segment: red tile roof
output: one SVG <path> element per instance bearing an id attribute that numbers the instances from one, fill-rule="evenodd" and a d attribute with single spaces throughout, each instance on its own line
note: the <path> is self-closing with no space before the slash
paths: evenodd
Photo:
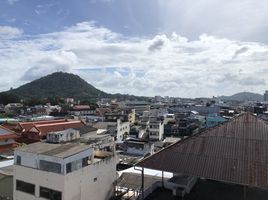
<path id="1" fill-rule="evenodd" d="M 88 105 L 76 105 L 71 109 L 76 110 L 89 110 L 90 108 L 90 106 Z"/>
<path id="2" fill-rule="evenodd" d="M 28 131 L 37 124 L 50 124 L 55 123 L 53 124 L 65 122 L 67 121 L 65 119 L 61 119 L 59 120 L 50 120 L 42 121 L 26 122 L 22 122 L 18 123 L 18 126 L 21 128 L 22 132 L 26 132 Z"/>
<path id="3" fill-rule="evenodd" d="M 13 131 L 2 126 L 0 126 L 0 140 L 13 139 L 19 138 L 18 137 L 18 135 L 14 132 Z"/>
<path id="4" fill-rule="evenodd" d="M 180 173 L 215 180 L 265 188 L 268 188 L 268 124 L 249 113 L 245 113 L 235 118 L 216 127 L 207 130 L 201 133 L 180 141 L 149 157 L 141 161 L 137 166 L 176 173 Z"/>
<path id="5" fill-rule="evenodd" d="M 96 114 L 102 116 L 107 113 L 112 113 L 111 109 L 107 108 L 97 108 L 96 110 Z"/>
<path id="6" fill-rule="evenodd" d="M 14 143 L 10 144 L 4 145 L 0 145 L 0 153 L 5 152 L 9 152 L 13 150 L 14 148 L 18 147 L 18 144 Z"/>
<path id="7" fill-rule="evenodd" d="M 48 132 L 59 131 L 65 130 L 71 128 L 79 128 L 84 126 L 84 124 L 80 121 L 68 121 L 70 122 L 65 122 L 49 124 L 37 124 L 33 127 L 36 128 L 39 132 L 39 136 L 43 137 L 44 135 L 45 137 Z"/>

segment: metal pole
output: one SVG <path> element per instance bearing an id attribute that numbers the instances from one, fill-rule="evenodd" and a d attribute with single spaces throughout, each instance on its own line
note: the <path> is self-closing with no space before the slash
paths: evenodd
<path id="1" fill-rule="evenodd" d="M 162 188 L 164 188 L 164 171 L 162 171 Z"/>
<path id="2" fill-rule="evenodd" d="M 142 200 L 144 199 L 144 168 L 142 168 Z"/>

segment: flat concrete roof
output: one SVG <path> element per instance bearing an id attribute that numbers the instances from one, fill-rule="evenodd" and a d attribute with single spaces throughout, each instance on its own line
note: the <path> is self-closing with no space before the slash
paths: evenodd
<path id="1" fill-rule="evenodd" d="M 13 176 L 13 165 L 9 166 L 8 166 L 1 168 L 0 169 L 0 175 L 7 176 Z"/>
<path id="2" fill-rule="evenodd" d="M 29 145 L 25 147 L 22 147 L 15 150 L 18 151 L 26 152 L 30 153 L 39 154 L 56 157 L 60 158 L 64 158 L 69 157 L 91 148 L 90 146 L 83 143 L 72 143 L 58 144 L 54 144 L 41 142 L 37 142 Z"/>

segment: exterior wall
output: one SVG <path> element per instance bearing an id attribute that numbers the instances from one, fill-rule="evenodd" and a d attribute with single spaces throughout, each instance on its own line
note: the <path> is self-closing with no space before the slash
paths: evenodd
<path id="1" fill-rule="evenodd" d="M 39 197 L 39 186 L 50 188 L 54 190 L 60 191 L 64 191 L 64 175 L 49 172 L 33 169 L 32 168 L 15 165 L 14 166 L 14 181 L 13 185 L 14 189 L 14 200 L 39 200 L 44 199 Z M 23 192 L 19 191 L 16 190 L 16 180 L 21 180 L 25 182 L 31 183 L 35 185 L 35 195 L 28 194 Z"/>
<path id="2" fill-rule="evenodd" d="M 14 139 L 7 139 L 5 140 L 0 140 L 0 147 L 2 145 L 6 145 L 15 143 Z"/>
<path id="3" fill-rule="evenodd" d="M 124 134 L 126 133 L 128 136 L 130 132 L 130 123 L 128 122 L 121 122 L 120 118 L 118 121 L 117 119 L 117 141 L 120 141 L 124 140 Z"/>
<path id="4" fill-rule="evenodd" d="M 70 141 L 77 139 L 81 138 L 80 137 L 80 134 L 78 130 L 75 130 L 71 128 L 69 129 L 67 129 L 62 131 L 52 132 L 48 133 L 46 137 L 47 139 L 47 141 L 55 143 Z"/>
<path id="5" fill-rule="evenodd" d="M 158 122 L 160 123 L 150 123 L 149 126 L 149 138 L 155 140 L 162 140 L 163 138 L 164 130 L 164 126 L 163 122 Z"/>
<path id="6" fill-rule="evenodd" d="M 41 153 L 40 155 L 26 152 L 18 151 L 14 151 L 16 152 L 14 154 L 16 159 L 18 155 L 21 156 L 21 166 L 30 167 L 28 168 L 38 169 L 40 168 L 39 163 L 40 160 L 43 160 L 57 163 L 61 164 L 61 171 L 64 175 L 66 173 L 66 169 L 65 165 L 70 162 L 75 161 L 81 159 L 85 157 L 88 157 L 93 154 L 93 150 L 91 149 L 87 149 L 89 150 L 86 150 L 77 154 L 71 156 L 63 160 L 63 159 L 55 157 L 43 155 Z"/>
<path id="7" fill-rule="evenodd" d="M 112 158 L 107 158 L 82 169 L 69 174 L 65 176 L 65 182 L 63 200 L 75 200 L 77 199 L 86 200 L 90 199 L 95 200 L 106 200 L 110 199 L 113 194 L 113 184 L 116 179 L 116 169 L 117 157 L 110 157 Z"/>
<path id="8" fill-rule="evenodd" d="M 131 113 L 128 114 L 128 120 L 132 126 L 135 122 L 136 120 L 136 113 L 134 108 L 133 110 L 132 108 Z"/>
<path id="9" fill-rule="evenodd" d="M 73 110 L 68 112 L 72 115 L 78 116 L 83 115 L 89 115 L 94 114 L 95 111 L 93 110 Z"/>
<path id="10" fill-rule="evenodd" d="M 117 158 L 113 156 L 99 161 L 81 169 L 70 173 L 66 175 L 58 174 L 39 170 L 21 166 L 14 165 L 14 200 L 39 200 L 44 199 L 39 197 L 39 188 L 40 186 L 49 188 L 58 191 L 62 192 L 62 200 L 86 200 L 90 199 L 99 200 L 108 200 L 113 194 L 113 184 L 116 179 L 116 168 Z M 21 180 L 35 185 L 35 195 L 28 194 L 20 191 L 16 191 L 16 180 Z"/>
<path id="11" fill-rule="evenodd" d="M 4 176 L 0 175 L 0 196 L 9 197 L 10 199 L 14 199 L 12 198 L 13 196 L 13 176 Z"/>
<path id="12" fill-rule="evenodd" d="M 136 147 L 127 147 L 127 152 L 128 154 L 137 155 L 146 156 L 144 155 L 148 154 L 152 155 L 154 150 L 154 145 L 152 144 L 147 144 L 149 143 L 145 144 L 140 148 Z"/>

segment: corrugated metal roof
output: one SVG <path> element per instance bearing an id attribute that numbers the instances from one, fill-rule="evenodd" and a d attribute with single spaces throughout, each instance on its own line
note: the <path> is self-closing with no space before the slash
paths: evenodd
<path id="1" fill-rule="evenodd" d="M 259 187 L 268 188 L 268 124 L 249 113 L 245 113 L 235 118 L 216 127 L 207 130 L 201 133 L 180 141 L 153 155 L 143 160 L 139 163 L 137 165 L 141 167 L 177 173 L 182 173 L 194 176 L 203 177 L 209 179 Z"/>

